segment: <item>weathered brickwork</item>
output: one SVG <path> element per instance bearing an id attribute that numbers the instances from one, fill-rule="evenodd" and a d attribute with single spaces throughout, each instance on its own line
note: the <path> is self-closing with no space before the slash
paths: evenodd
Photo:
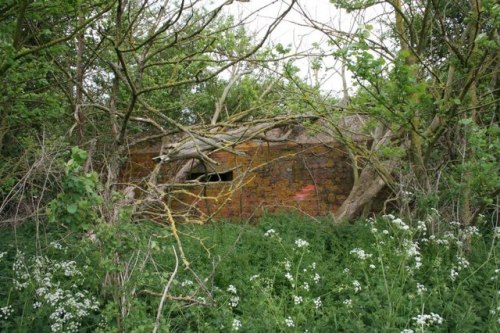
<path id="1" fill-rule="evenodd" d="M 264 210 L 271 212 L 296 209 L 310 215 L 317 216 L 333 212 L 341 205 L 348 195 L 353 183 L 352 171 L 347 154 L 338 144 L 316 144 L 266 143 L 257 141 L 238 145 L 235 150 L 246 153 L 244 156 L 238 156 L 221 150 L 210 155 L 220 165 L 212 167 L 219 173 L 224 173 L 226 177 L 231 177 L 232 181 L 213 181 L 193 184 L 189 188 L 189 192 L 197 195 L 178 194 L 170 203 L 174 212 L 188 210 L 195 214 L 203 213 L 221 218 L 247 218 L 261 215 Z M 155 166 L 154 157 L 159 155 L 159 146 L 149 146 L 131 152 L 129 161 L 123 172 L 122 177 L 123 181 L 139 182 L 148 176 Z M 160 182 L 167 182 L 180 168 L 180 163 L 163 164 L 160 174 Z M 194 177 L 206 171 L 199 165 L 192 170 Z"/>

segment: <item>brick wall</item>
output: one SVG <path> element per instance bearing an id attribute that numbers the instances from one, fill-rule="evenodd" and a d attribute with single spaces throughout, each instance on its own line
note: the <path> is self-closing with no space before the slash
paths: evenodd
<path id="1" fill-rule="evenodd" d="M 315 216 L 324 215 L 337 209 L 347 197 L 352 186 L 352 171 L 347 154 L 340 145 L 332 143 L 327 146 L 322 144 L 267 143 L 256 141 L 236 146 L 236 150 L 246 154 L 240 157 L 222 150 L 208 155 L 220 164 L 213 167 L 218 172 L 232 173 L 233 181 L 195 183 L 191 182 L 189 188 L 182 188 L 197 196 L 176 193 L 171 199 L 171 206 L 175 212 L 181 213 L 189 209 L 192 214 L 206 214 L 221 218 L 246 218 L 260 215 L 265 210 L 272 212 L 297 209 L 307 214 Z M 128 182 L 139 182 L 148 176 L 156 165 L 152 158 L 159 155 L 160 145 L 152 145 L 131 151 L 129 160 L 122 173 L 122 180 Z M 166 182 L 180 169 L 181 163 L 163 164 L 160 174 L 160 182 Z M 204 169 L 199 166 L 192 170 L 198 173 Z"/>

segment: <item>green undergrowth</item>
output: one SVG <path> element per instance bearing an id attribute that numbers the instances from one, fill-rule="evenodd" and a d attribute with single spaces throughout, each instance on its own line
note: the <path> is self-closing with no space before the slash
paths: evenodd
<path id="1" fill-rule="evenodd" d="M 51 225 L 36 232 L 35 226 L 27 223 L 15 230 L 3 229 L 0 234 L 0 331 L 13 332 L 151 332 L 154 326 L 161 297 L 170 280 L 158 327 L 161 332 L 495 332 L 500 324 L 500 264 L 498 254 L 499 229 L 483 221 L 476 227 L 463 228 L 453 222 L 443 221 L 434 211 L 424 221 L 405 221 L 389 214 L 373 220 L 333 226 L 326 220 L 313 220 L 291 214 L 263 216 L 256 225 L 218 223 L 178 226 L 180 246 L 169 227 L 151 223 L 135 224 L 125 222 L 115 225 L 97 224 L 95 228 L 85 233 L 73 233 Z"/>

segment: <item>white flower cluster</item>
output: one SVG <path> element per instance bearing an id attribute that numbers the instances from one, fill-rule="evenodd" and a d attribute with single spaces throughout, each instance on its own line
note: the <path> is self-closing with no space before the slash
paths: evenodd
<path id="1" fill-rule="evenodd" d="M 440 315 L 433 313 L 429 313 L 431 314 L 420 314 L 417 316 L 412 318 L 418 326 L 422 328 L 424 326 L 438 325 L 442 324 L 444 320 L 443 319 Z"/>
<path id="2" fill-rule="evenodd" d="M 452 268 L 450 271 L 450 279 L 453 281 L 455 281 L 458 276 L 460 271 L 469 267 L 470 264 L 465 258 L 458 255 L 456 256 L 457 260 L 457 265 L 452 267 Z"/>
<path id="3" fill-rule="evenodd" d="M 294 295 L 293 300 L 294 298 L 294 304 L 297 305 L 301 304 L 303 301 L 303 297 L 301 296 Z"/>
<path id="4" fill-rule="evenodd" d="M 23 253 L 18 252 L 13 266 L 15 276 L 14 283 L 16 288 L 23 289 L 27 287 L 29 283 L 34 284 L 36 301 L 32 305 L 35 310 L 45 306 L 50 307 L 52 312 L 49 316 L 52 332 L 77 332 L 83 319 L 99 309 L 99 304 L 95 297 L 91 296 L 88 291 L 80 289 L 74 281 L 70 289 L 66 289 L 60 285 L 62 281 L 56 279 L 57 276 L 63 276 L 67 278 L 72 278 L 83 275 L 77 268 L 75 261 L 57 261 L 41 256 L 37 256 L 28 261 L 25 260 Z"/>
<path id="5" fill-rule="evenodd" d="M 321 278 L 319 274 L 317 273 L 315 273 L 313 279 L 316 284 L 318 284 Z"/>
<path id="6" fill-rule="evenodd" d="M 11 314 L 12 314 L 14 310 L 13 310 L 12 306 L 5 306 L 0 308 L 0 319 L 8 319 Z"/>
<path id="7" fill-rule="evenodd" d="M 368 259 L 372 257 L 372 254 L 367 253 L 363 250 L 364 249 L 356 248 L 352 250 L 351 249 L 350 254 L 354 254 L 356 257 L 362 260 L 364 260 Z"/>
<path id="8" fill-rule="evenodd" d="M 393 220 L 392 219 L 392 223 L 397 226 L 400 230 L 402 230 L 406 231 L 410 229 L 411 228 L 400 219 L 401 218 L 397 218 Z"/>
<path id="9" fill-rule="evenodd" d="M 241 321 L 235 318 L 234 317 L 232 324 L 232 330 L 235 331 L 239 331 L 239 330 L 242 326 Z"/>
<path id="10" fill-rule="evenodd" d="M 230 306 L 234 308 L 238 306 L 240 299 L 237 295 L 236 297 L 237 291 L 237 290 L 235 286 L 233 285 L 229 285 L 227 289 L 228 292 L 232 294 L 234 294 L 234 296 L 231 296 L 228 303 L 229 305 Z"/>
<path id="11" fill-rule="evenodd" d="M 184 280 L 185 281 L 181 282 L 181 286 L 184 287 L 192 286 L 194 284 L 192 280 L 186 280 L 188 279 Z"/>
<path id="12" fill-rule="evenodd" d="M 285 269 L 288 271 L 292 270 L 291 269 L 291 262 L 287 259 L 285 259 L 285 263 L 284 266 L 285 264 Z"/>
<path id="13" fill-rule="evenodd" d="M 238 306 L 240 298 L 237 296 L 231 296 L 229 300 L 229 305 L 234 308 Z"/>
<path id="14" fill-rule="evenodd" d="M 290 316 L 286 318 L 285 321 L 285 325 L 288 327 L 295 327 L 295 324 L 292 318 Z"/>
<path id="15" fill-rule="evenodd" d="M 417 283 L 417 293 L 418 295 L 422 295 L 423 293 L 427 291 L 427 289 L 423 284 Z"/>
<path id="16" fill-rule="evenodd" d="M 249 281 L 253 281 L 259 278 L 260 276 L 261 275 L 257 274 L 252 276 L 249 278 Z"/>
<path id="17" fill-rule="evenodd" d="M 351 306 L 352 304 L 352 300 L 350 299 L 345 299 L 343 302 L 343 304 L 347 306 Z"/>
<path id="18" fill-rule="evenodd" d="M 400 332 L 402 333 L 414 333 L 416 332 L 412 329 L 405 329 Z"/>
<path id="19" fill-rule="evenodd" d="M 318 309 L 322 306 L 322 302 L 321 297 L 316 297 L 318 298 L 313 299 L 314 304 L 316 309 Z"/>
<path id="20" fill-rule="evenodd" d="M 306 241 L 301 239 L 297 239 L 296 241 L 295 239 L 295 244 L 297 248 L 304 248 L 309 246 L 309 243 Z"/>
<path id="21" fill-rule="evenodd" d="M 51 241 L 49 245 L 53 248 L 57 250 L 63 250 L 63 246 L 57 241 Z"/>
<path id="22" fill-rule="evenodd" d="M 265 237 L 272 237 L 277 235 L 276 231 L 274 229 L 271 229 L 267 230 L 264 234 Z"/>
<path id="23" fill-rule="evenodd" d="M 0 259 L 2 259 L 7 253 L 8 252 L 0 252 Z"/>
<path id="24" fill-rule="evenodd" d="M 362 290 L 360 282 L 356 280 L 355 279 L 352 283 L 355 293 L 356 293 Z"/>
<path id="25" fill-rule="evenodd" d="M 427 231 L 427 227 L 425 222 L 423 221 L 417 221 L 417 230 L 420 231 L 425 234 Z"/>
<path id="26" fill-rule="evenodd" d="M 237 294 L 237 290 L 235 286 L 233 285 L 229 285 L 227 289 L 228 292 L 233 294 Z"/>
<path id="27" fill-rule="evenodd" d="M 405 250 L 406 248 L 406 255 L 411 258 L 415 259 L 415 264 L 414 269 L 419 269 L 422 265 L 422 258 L 419 249 L 419 244 L 416 242 L 412 242 L 408 240 L 405 240 L 404 245 Z"/>

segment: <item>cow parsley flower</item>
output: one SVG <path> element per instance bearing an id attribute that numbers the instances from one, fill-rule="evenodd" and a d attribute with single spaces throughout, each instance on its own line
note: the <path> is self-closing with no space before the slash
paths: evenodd
<path id="1" fill-rule="evenodd" d="M 234 317 L 232 324 L 232 330 L 235 331 L 239 331 L 239 330 L 242 326 L 241 321 L 235 318 Z"/>
<path id="2" fill-rule="evenodd" d="M 288 327 L 295 327 L 295 324 L 292 318 L 290 316 L 286 318 L 285 321 L 285 325 Z"/>
<path id="3" fill-rule="evenodd" d="M 237 296 L 234 296 L 230 297 L 229 301 L 229 305 L 234 308 L 238 306 L 240 298 Z"/>
<path id="4" fill-rule="evenodd" d="M 291 269 L 291 262 L 287 259 L 285 259 L 285 269 L 288 271 L 292 270 Z"/>
<path id="5" fill-rule="evenodd" d="M 297 305 L 301 304 L 303 301 L 303 297 L 301 296 L 294 295 L 294 304 Z"/>
<path id="6" fill-rule="evenodd" d="M 277 234 L 275 230 L 274 229 L 270 229 L 268 230 L 264 233 L 265 238 L 266 237 L 272 237 L 276 235 Z"/>
<path id="7" fill-rule="evenodd" d="M 415 317 L 412 318 L 418 326 L 422 327 L 424 326 L 439 325 L 443 323 L 443 318 L 439 315 L 431 312 L 430 314 L 420 314 Z"/>
<path id="8" fill-rule="evenodd" d="M 260 276 L 261 275 L 257 274 L 252 276 L 249 278 L 249 281 L 253 281 L 260 277 Z"/>
<path id="9" fill-rule="evenodd" d="M 0 308 L 0 319 L 8 319 L 9 317 L 14 311 L 12 307 L 13 306 L 5 306 Z"/>
<path id="10" fill-rule="evenodd" d="M 418 295 L 422 295 L 423 293 L 427 291 L 427 289 L 423 284 L 417 283 L 417 293 Z"/>
<path id="11" fill-rule="evenodd" d="M 297 239 L 296 241 L 295 239 L 295 244 L 297 247 L 298 248 L 304 248 L 309 246 L 309 243 L 306 241 L 301 239 Z"/>
<path id="12" fill-rule="evenodd" d="M 364 260 L 368 259 L 372 257 L 372 254 L 366 253 L 363 249 L 357 248 L 354 249 L 349 252 L 354 255 L 358 258 L 362 260 Z"/>
<path id="13" fill-rule="evenodd" d="M 194 284 L 193 281 L 189 280 L 184 280 L 181 284 L 182 287 L 192 286 Z"/>
<path id="14" fill-rule="evenodd" d="M 233 285 L 229 285 L 227 289 L 228 292 L 235 294 L 237 293 L 237 290 L 235 286 Z"/>
<path id="15" fill-rule="evenodd" d="M 315 308 L 318 309 L 322 306 L 322 304 L 321 297 L 316 297 L 318 298 L 313 299 L 314 305 L 315 303 Z"/>
<path id="16" fill-rule="evenodd" d="M 354 286 L 354 290 L 357 294 L 357 292 L 361 291 L 362 287 L 361 289 L 361 285 L 359 281 L 355 280 L 352 282 L 353 288 Z"/>

